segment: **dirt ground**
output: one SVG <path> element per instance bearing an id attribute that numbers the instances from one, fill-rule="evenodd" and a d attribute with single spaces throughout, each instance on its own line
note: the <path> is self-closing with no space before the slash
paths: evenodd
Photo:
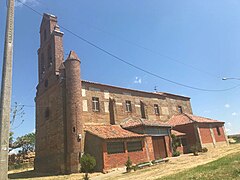
<path id="1" fill-rule="evenodd" d="M 223 147 L 209 150 L 207 153 L 202 153 L 198 156 L 193 156 L 192 154 L 188 154 L 182 155 L 178 157 L 169 158 L 169 162 L 165 163 L 161 163 L 157 165 L 153 166 L 134 172 L 129 173 L 125 173 L 125 168 L 120 168 L 116 170 L 106 174 L 94 173 L 90 175 L 91 180 L 108 180 L 112 179 L 117 180 L 125 180 L 123 179 L 132 180 L 140 180 L 138 179 L 149 180 L 156 179 L 161 177 L 179 172 L 200 165 L 210 162 L 229 154 L 240 151 L 240 144 L 233 145 L 229 145 L 228 147 Z M 11 171 L 13 172 L 9 172 L 9 179 L 29 179 L 40 180 L 60 179 L 58 180 L 66 179 L 77 180 L 82 179 L 83 175 L 82 173 L 67 175 L 56 176 L 43 174 L 37 174 L 33 171 L 17 172 Z"/>

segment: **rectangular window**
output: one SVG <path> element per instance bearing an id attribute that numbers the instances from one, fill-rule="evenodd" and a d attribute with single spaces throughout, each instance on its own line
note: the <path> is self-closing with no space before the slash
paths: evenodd
<path id="1" fill-rule="evenodd" d="M 217 132 L 219 136 L 221 135 L 220 128 L 218 127 L 216 127 Z"/>
<path id="2" fill-rule="evenodd" d="M 183 112 L 182 106 L 178 106 L 178 112 L 182 114 Z"/>
<path id="3" fill-rule="evenodd" d="M 141 151 L 142 151 L 142 142 L 140 141 L 136 141 L 132 142 L 127 142 L 127 148 L 128 152 Z"/>
<path id="4" fill-rule="evenodd" d="M 99 100 L 99 98 L 97 97 L 92 97 L 92 108 L 94 112 L 96 112 L 100 111 Z"/>
<path id="5" fill-rule="evenodd" d="M 154 109 L 155 115 L 160 115 L 159 107 L 158 104 L 154 104 Z"/>
<path id="6" fill-rule="evenodd" d="M 127 100 L 126 101 L 126 111 L 128 112 L 132 112 L 132 110 L 131 101 Z"/>
<path id="7" fill-rule="evenodd" d="M 125 152 L 124 143 L 125 142 L 108 142 L 107 145 L 107 153 L 110 154 L 123 153 Z"/>
<path id="8" fill-rule="evenodd" d="M 141 114 L 141 118 L 146 119 L 145 105 L 141 100 L 140 102 Z"/>

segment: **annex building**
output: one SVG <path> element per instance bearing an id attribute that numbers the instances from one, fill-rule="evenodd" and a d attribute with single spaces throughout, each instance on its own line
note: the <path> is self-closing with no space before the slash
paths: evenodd
<path id="1" fill-rule="evenodd" d="M 35 170 L 40 172 L 63 173 L 69 173 L 78 172 L 80 167 L 79 160 L 83 153 L 88 153 L 95 157 L 97 162 L 96 171 L 106 171 L 112 168 L 123 166 L 129 156 L 134 164 L 172 156 L 171 133 L 181 138 L 182 144 L 180 148 L 181 152 L 187 153 L 192 145 L 198 143 L 200 146 L 215 147 L 219 145 L 227 144 L 224 128 L 224 122 L 209 119 L 193 115 L 189 97 L 181 96 L 173 94 L 160 92 L 147 92 L 93 82 L 85 81 L 81 79 L 81 62 L 74 50 L 70 52 L 67 59 L 64 61 L 63 34 L 57 24 L 57 17 L 49 14 L 44 14 L 41 24 L 40 31 L 40 47 L 38 50 L 38 80 L 37 91 L 35 100 L 36 104 L 36 147 Z"/>

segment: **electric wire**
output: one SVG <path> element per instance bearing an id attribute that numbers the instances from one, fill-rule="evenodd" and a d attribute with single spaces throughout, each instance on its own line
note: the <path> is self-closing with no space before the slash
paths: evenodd
<path id="1" fill-rule="evenodd" d="M 101 51 L 119 61 L 136 69 L 150 75 L 165 81 L 173 84 L 181 86 L 187 88 L 200 91 L 213 92 L 217 92 L 228 91 L 236 88 L 240 86 L 240 84 L 237 85 L 229 88 L 223 89 L 208 89 L 196 87 L 189 85 L 177 82 L 166 78 L 142 68 L 129 62 L 118 56 L 106 50 L 99 46 L 84 38 L 72 31 L 59 24 L 58 24 L 60 28 L 61 28 L 70 34 L 71 34 L 84 42 Z M 23 2 L 19 0 L 16 0 L 37 14 L 42 17 L 42 13 L 39 12 L 30 6 Z"/>

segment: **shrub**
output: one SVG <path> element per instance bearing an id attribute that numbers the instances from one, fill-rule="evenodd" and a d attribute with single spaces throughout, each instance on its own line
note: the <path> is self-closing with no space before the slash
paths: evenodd
<path id="1" fill-rule="evenodd" d="M 178 151 L 174 151 L 172 155 L 174 157 L 180 156 L 180 152 Z"/>
<path id="2" fill-rule="evenodd" d="M 86 173 L 93 172 L 94 168 L 96 165 L 96 161 L 94 157 L 88 154 L 84 154 L 81 158 L 80 161 L 81 167 L 81 171 Z"/>
<path id="3" fill-rule="evenodd" d="M 204 153 L 208 152 L 208 150 L 205 146 L 203 149 L 202 147 L 202 152 Z"/>
<path id="4" fill-rule="evenodd" d="M 132 167 L 132 160 L 131 162 L 130 157 L 128 157 L 128 159 L 125 164 L 126 167 L 126 171 L 129 172 L 131 171 Z"/>
<path id="5" fill-rule="evenodd" d="M 173 134 L 171 134 L 172 142 L 173 153 L 174 152 L 178 151 L 177 150 L 177 147 L 180 147 L 181 146 L 180 139 Z"/>
<path id="6" fill-rule="evenodd" d="M 131 168 L 135 171 L 139 169 L 140 168 L 136 165 Z"/>

